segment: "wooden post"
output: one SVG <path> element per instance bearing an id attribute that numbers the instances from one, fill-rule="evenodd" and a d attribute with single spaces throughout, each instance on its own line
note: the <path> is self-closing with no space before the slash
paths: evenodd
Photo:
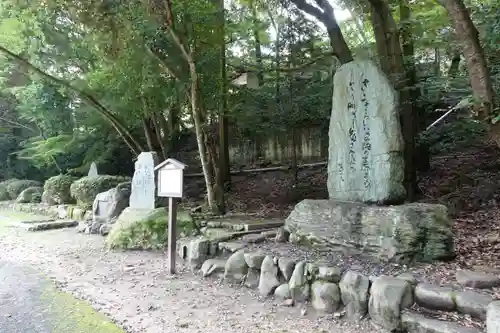
<path id="1" fill-rule="evenodd" d="M 168 233 L 168 262 L 169 270 L 170 274 L 176 274 L 176 238 L 177 234 L 176 230 L 177 214 L 177 203 L 176 198 L 170 197 L 169 198 Z"/>
<path id="2" fill-rule="evenodd" d="M 169 199 L 168 212 L 168 269 L 171 275 L 176 273 L 176 256 L 177 230 L 176 226 L 177 218 L 177 198 L 182 198 L 183 194 L 183 170 L 185 169 L 186 165 L 172 158 L 169 158 L 155 167 L 158 177 L 158 190 L 157 195 L 160 197 L 165 197 Z"/>

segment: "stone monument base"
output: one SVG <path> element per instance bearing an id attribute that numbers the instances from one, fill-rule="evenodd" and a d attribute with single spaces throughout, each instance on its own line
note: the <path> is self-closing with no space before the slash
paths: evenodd
<path id="1" fill-rule="evenodd" d="M 346 202 L 330 200 L 305 200 L 297 204 L 285 222 L 285 229 L 291 233 L 290 240 L 294 242 L 305 242 L 349 254 L 365 254 L 383 261 L 404 262 L 442 260 L 453 258 L 454 254 L 452 223 L 448 216 L 447 208 L 442 205 L 433 204 L 415 203 L 393 206 L 377 206 L 354 202 Z"/>

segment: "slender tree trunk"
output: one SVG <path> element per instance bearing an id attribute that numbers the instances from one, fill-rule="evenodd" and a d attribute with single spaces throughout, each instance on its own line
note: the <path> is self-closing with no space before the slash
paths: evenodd
<path id="1" fill-rule="evenodd" d="M 495 116 L 496 102 L 492 79 L 489 72 L 485 56 L 484 50 L 480 43 L 478 31 L 471 19 L 469 11 L 462 0 L 438 0 L 447 10 L 458 39 L 462 45 L 464 55 L 467 65 L 471 86 L 475 100 L 474 111 L 477 118 L 486 121 L 489 126 L 490 135 L 500 147 L 500 122 L 493 124 L 491 121 L 491 117 Z"/>
<path id="2" fill-rule="evenodd" d="M 220 59 L 219 66 L 220 81 L 219 104 L 219 117 L 218 121 L 219 129 L 219 172 L 220 176 L 218 180 L 218 186 L 224 189 L 226 185 L 230 185 L 230 171 L 229 148 L 229 133 L 227 111 L 227 95 L 228 91 L 227 87 L 226 64 L 226 54 L 225 31 L 225 17 L 224 0 L 216 0 L 219 24 L 217 34 L 219 38 L 219 55 Z"/>

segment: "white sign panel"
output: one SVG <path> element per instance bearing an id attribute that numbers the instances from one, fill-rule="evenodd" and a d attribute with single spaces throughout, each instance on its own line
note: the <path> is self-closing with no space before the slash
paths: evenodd
<path id="1" fill-rule="evenodd" d="M 183 187 L 183 170 L 179 169 L 172 165 L 167 165 L 160 169 L 158 175 L 159 182 L 158 191 L 158 196 L 165 197 L 182 197 Z"/>

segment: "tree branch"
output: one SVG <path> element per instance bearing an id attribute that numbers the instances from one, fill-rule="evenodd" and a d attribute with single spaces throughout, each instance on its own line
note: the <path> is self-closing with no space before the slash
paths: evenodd
<path id="1" fill-rule="evenodd" d="M 15 61 L 47 79 L 57 84 L 67 88 L 76 93 L 86 102 L 97 110 L 100 114 L 106 118 L 120 135 L 121 135 L 125 142 L 134 153 L 138 155 L 142 151 L 144 151 L 142 147 L 114 115 L 93 96 L 89 93 L 77 88 L 68 82 L 53 76 L 45 72 L 31 63 L 27 60 L 5 48 L 0 45 L 0 53 L 3 53 Z"/>

